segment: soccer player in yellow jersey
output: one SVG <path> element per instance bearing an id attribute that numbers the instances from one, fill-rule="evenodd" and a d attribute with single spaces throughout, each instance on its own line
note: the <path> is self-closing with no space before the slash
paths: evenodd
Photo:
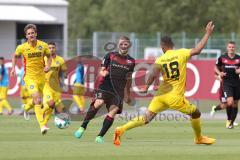
<path id="1" fill-rule="evenodd" d="M 45 82 L 45 72 L 48 72 L 50 68 L 51 60 L 50 52 L 47 43 L 43 42 L 44 41 L 37 40 L 37 29 L 36 25 L 32 24 L 29 24 L 25 26 L 24 31 L 26 35 L 27 40 L 28 41 L 18 46 L 17 47 L 12 59 L 12 67 L 11 74 L 12 76 L 16 76 L 15 66 L 16 64 L 16 58 L 19 56 L 23 56 L 24 60 L 24 66 L 25 70 L 24 81 L 31 96 L 32 96 L 34 105 L 34 109 L 36 116 L 38 122 L 41 130 L 41 134 L 45 134 L 49 128 L 46 127 L 43 123 L 43 116 L 44 114 L 42 108 L 42 93 Z M 46 65 L 44 62 L 44 58 L 45 56 L 49 58 L 46 59 L 48 59 Z"/>
<path id="2" fill-rule="evenodd" d="M 67 68 L 64 60 L 62 57 L 57 55 L 57 51 L 56 44 L 53 42 L 49 42 L 48 44 L 50 51 L 52 59 L 51 67 L 48 73 L 47 72 L 45 76 L 46 78 L 46 82 L 43 91 L 44 94 L 43 99 L 45 115 L 43 124 L 44 123 L 46 125 L 52 114 L 54 107 L 57 107 L 57 112 L 61 113 L 64 106 L 61 102 L 61 90 L 60 81 L 61 75 L 64 75 L 65 78 Z M 47 60 L 46 57 L 45 60 Z"/>
<path id="3" fill-rule="evenodd" d="M 114 145 L 120 145 L 120 138 L 126 131 L 136 127 L 144 125 L 150 122 L 158 113 L 163 111 L 167 109 L 171 109 L 179 111 L 185 114 L 188 114 L 191 118 L 191 122 L 195 135 L 195 144 L 213 144 L 215 141 L 215 139 L 204 136 L 202 136 L 201 132 L 200 117 L 201 113 L 194 105 L 190 104 L 188 100 L 185 99 L 184 95 L 185 91 L 186 75 L 186 68 L 188 59 L 193 56 L 199 54 L 206 44 L 209 38 L 213 31 L 214 27 L 213 23 L 209 22 L 205 29 L 205 34 L 199 43 L 192 49 L 183 49 L 173 50 L 174 45 L 171 38 L 167 36 L 161 38 L 161 47 L 164 53 L 165 54 L 156 59 L 152 72 L 148 78 L 146 85 L 140 90 L 142 93 L 146 93 L 150 85 L 158 78 L 159 73 L 161 73 L 163 77 L 163 81 L 159 86 L 159 88 L 156 94 L 152 100 L 144 116 L 137 117 L 131 121 L 126 124 L 115 129 L 114 138 Z"/>

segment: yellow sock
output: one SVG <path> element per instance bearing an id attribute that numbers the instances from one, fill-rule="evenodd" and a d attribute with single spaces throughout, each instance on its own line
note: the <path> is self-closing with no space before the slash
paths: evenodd
<path id="1" fill-rule="evenodd" d="M 32 101 L 33 100 L 29 98 L 25 101 L 27 102 L 24 104 L 24 110 L 28 112 L 28 111 L 34 107 L 34 105 Z"/>
<path id="2" fill-rule="evenodd" d="M 50 108 L 47 102 L 43 104 L 43 106 L 42 110 L 43 114 Z"/>
<path id="3" fill-rule="evenodd" d="M 73 95 L 73 98 L 75 102 L 79 108 L 80 110 L 84 110 L 85 106 L 85 100 L 83 96 L 75 95 Z"/>
<path id="4" fill-rule="evenodd" d="M 2 102 L 2 106 L 7 108 L 8 112 L 11 112 L 12 110 L 12 108 L 6 99 L 4 99 L 0 102 Z"/>
<path id="5" fill-rule="evenodd" d="M 22 104 L 27 104 L 28 100 L 27 102 L 27 98 L 22 98 Z"/>
<path id="6" fill-rule="evenodd" d="M 193 128 L 195 135 L 196 139 L 197 138 L 201 137 L 201 127 L 200 118 L 196 118 L 198 119 L 191 119 L 192 128 Z"/>
<path id="7" fill-rule="evenodd" d="M 84 110 L 85 108 L 85 100 L 84 96 L 80 96 L 79 98 L 80 98 L 82 108 L 80 109 Z"/>
<path id="8" fill-rule="evenodd" d="M 2 99 L 1 101 L 0 99 L 0 113 L 4 112 L 3 111 Z"/>
<path id="9" fill-rule="evenodd" d="M 43 124 L 46 125 L 47 125 L 48 122 L 53 112 L 53 109 L 51 108 L 47 108 L 49 109 L 44 112 L 44 117 Z"/>
<path id="10" fill-rule="evenodd" d="M 119 128 L 121 128 L 125 131 L 129 130 L 133 128 L 135 128 L 139 126 L 145 125 L 145 121 L 143 116 L 138 116 L 140 117 L 137 117 L 130 121 L 124 125 Z"/>
<path id="11" fill-rule="evenodd" d="M 43 105 L 34 105 L 34 109 L 37 121 L 38 121 L 40 128 L 44 125 L 43 122 L 43 111 L 41 107 Z"/>

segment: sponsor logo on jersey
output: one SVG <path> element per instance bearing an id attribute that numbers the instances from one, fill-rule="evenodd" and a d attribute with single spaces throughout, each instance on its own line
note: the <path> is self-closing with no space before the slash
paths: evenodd
<path id="1" fill-rule="evenodd" d="M 38 49 L 41 50 L 44 48 L 42 46 L 38 46 Z"/>
<path id="2" fill-rule="evenodd" d="M 127 64 L 128 62 L 129 64 L 133 62 L 131 60 L 127 60 Z"/>
<path id="3" fill-rule="evenodd" d="M 34 89 L 34 85 L 30 85 L 30 89 Z"/>
<path id="4" fill-rule="evenodd" d="M 42 53 L 40 52 L 35 52 L 33 53 L 28 53 L 28 58 L 41 57 L 42 55 Z"/>

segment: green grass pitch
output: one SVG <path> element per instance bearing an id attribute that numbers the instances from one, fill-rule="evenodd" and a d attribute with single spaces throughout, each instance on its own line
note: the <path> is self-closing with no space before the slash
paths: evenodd
<path id="1" fill-rule="evenodd" d="M 221 160 L 235 160 L 239 159 L 240 153 L 240 131 L 238 127 L 232 130 L 226 129 L 225 130 L 223 121 L 213 121 L 205 120 L 202 122 L 203 126 L 203 131 L 205 134 L 217 138 L 217 143 L 211 146 L 197 145 L 193 144 L 193 133 L 189 121 L 176 122 L 176 121 L 156 121 L 144 127 L 137 128 L 126 133 L 122 139 L 122 145 L 119 147 L 115 147 L 112 143 L 112 137 L 115 126 L 125 123 L 124 120 L 116 119 L 114 124 L 105 137 L 105 144 L 96 144 L 94 141 L 96 136 L 102 125 L 103 117 L 93 120 L 90 124 L 88 129 L 83 136 L 81 140 L 74 137 L 73 136 L 74 131 L 79 127 L 80 122 L 73 122 L 69 128 L 61 130 L 55 127 L 52 119 L 49 125 L 50 129 L 47 135 L 43 136 L 41 135 L 34 116 L 30 121 L 26 121 L 20 116 L 0 116 L 0 160 L 84 160 L 154 160 L 158 159 L 169 160 L 196 160 L 200 159 Z"/>

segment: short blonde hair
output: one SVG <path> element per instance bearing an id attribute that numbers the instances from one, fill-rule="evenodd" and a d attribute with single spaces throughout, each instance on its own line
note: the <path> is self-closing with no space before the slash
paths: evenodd
<path id="1" fill-rule="evenodd" d="M 27 24 L 24 28 L 24 32 L 26 33 L 28 29 L 34 29 L 35 32 L 37 32 L 37 28 L 35 24 Z"/>
<path id="2" fill-rule="evenodd" d="M 129 37 L 122 35 L 122 37 L 121 35 L 119 39 L 122 40 L 130 41 Z"/>

